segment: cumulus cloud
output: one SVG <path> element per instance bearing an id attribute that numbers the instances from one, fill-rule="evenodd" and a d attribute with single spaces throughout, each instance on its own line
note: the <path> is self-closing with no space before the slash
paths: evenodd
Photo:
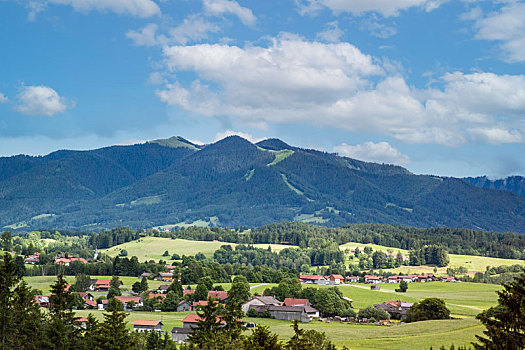
<path id="1" fill-rule="evenodd" d="M 8 98 L 2 93 L 0 93 L 0 104 L 5 103 L 9 102 L 8 101 Z"/>
<path id="2" fill-rule="evenodd" d="M 521 143 L 524 141 L 522 133 L 518 130 L 509 130 L 504 128 L 492 127 L 487 128 L 474 128 L 468 129 L 469 133 L 474 137 L 476 137 L 483 141 L 494 144 L 513 143 Z"/>
<path id="3" fill-rule="evenodd" d="M 174 44 L 186 44 L 190 42 L 196 42 L 208 38 L 209 33 L 215 33 L 219 31 L 220 27 L 213 23 L 209 22 L 198 16 L 194 15 L 187 17 L 180 25 L 168 28 L 164 32 L 160 32 L 158 24 L 152 23 L 147 25 L 137 31 L 133 30 L 129 30 L 126 34 L 127 37 L 133 41 L 136 46 L 160 46 Z"/>
<path id="4" fill-rule="evenodd" d="M 220 132 L 215 135 L 214 142 L 216 142 L 230 136 L 239 136 L 251 142 L 252 143 L 256 143 L 261 141 L 265 139 L 266 138 L 256 138 L 251 135 L 251 134 L 247 133 L 230 130 L 227 130 L 223 132 Z"/>
<path id="5" fill-rule="evenodd" d="M 349 145 L 345 143 L 335 146 L 333 150 L 339 154 L 347 157 L 370 162 L 393 164 L 405 166 L 410 162 L 410 158 L 392 146 L 387 142 L 381 142 L 377 143 L 371 142 L 364 142 L 366 143 L 355 145 Z"/>
<path id="6" fill-rule="evenodd" d="M 93 11 L 94 10 L 102 12 L 113 12 L 122 15 L 127 15 L 135 17 L 144 18 L 160 15 L 161 11 L 158 5 L 153 0 L 49 0 L 50 3 L 64 5 L 71 5 L 76 11 L 85 12 Z"/>
<path id="7" fill-rule="evenodd" d="M 30 1 L 25 6 L 29 11 L 27 18 L 27 20 L 31 22 L 36 20 L 36 16 L 41 12 L 45 11 L 46 7 L 46 2 Z"/>
<path id="8" fill-rule="evenodd" d="M 405 142 L 420 143 L 433 143 L 456 146 L 473 139 L 481 139 L 482 130 L 493 128 L 508 130 L 510 137 L 507 141 L 502 137 L 497 141 L 497 135 L 484 132 L 486 142 L 515 142 L 518 138 L 515 130 L 523 130 L 525 123 L 525 75 L 499 75 L 492 73 L 477 73 L 467 74 L 460 72 L 445 74 L 436 81 L 437 87 L 418 89 L 408 85 L 404 78 L 381 66 L 378 61 L 348 43 L 332 43 L 310 42 L 298 37 L 284 34 L 272 40 L 267 47 L 250 45 L 241 47 L 224 44 L 164 47 L 163 53 L 167 73 L 192 72 L 198 77 L 188 85 L 172 80 L 156 91 L 160 99 L 168 105 L 179 107 L 198 115 L 213 117 L 227 116 L 244 124 L 264 129 L 271 123 L 305 123 L 339 128 L 359 132 L 383 133 Z"/>
<path id="9" fill-rule="evenodd" d="M 475 29 L 477 30 L 476 39 L 492 41 L 496 41 L 500 43 L 500 47 L 504 51 L 506 60 L 513 62 L 521 62 L 525 61 L 525 3 L 521 2 L 513 2 L 501 8 L 499 12 L 492 13 L 485 17 L 478 18 L 475 22 Z"/>
<path id="10" fill-rule="evenodd" d="M 326 7 L 336 13 L 350 13 L 357 16 L 370 12 L 378 13 L 385 17 L 399 16 L 400 12 L 415 7 L 421 8 L 427 11 L 432 11 L 448 0 L 398 0 L 394 1 L 390 0 L 354 0 L 350 1 L 346 0 L 295 0 L 300 13 L 305 14 L 314 14 Z"/>
<path id="11" fill-rule="evenodd" d="M 329 42 L 336 42 L 340 41 L 341 38 L 344 33 L 339 27 L 337 21 L 332 22 L 328 23 L 325 30 L 317 34 L 317 38 L 324 41 Z"/>
<path id="12" fill-rule="evenodd" d="M 206 14 L 211 15 L 219 16 L 225 14 L 232 14 L 238 17 L 243 24 L 251 26 L 255 24 L 257 20 L 251 9 L 244 7 L 240 6 L 238 2 L 231 0 L 203 0 L 204 10 Z"/>
<path id="13" fill-rule="evenodd" d="M 15 108 L 21 113 L 31 115 L 41 115 L 52 116 L 56 114 L 65 112 L 69 108 L 66 99 L 62 97 L 53 89 L 49 87 L 41 85 L 42 86 L 25 86 L 17 97 L 18 97 L 18 103 Z"/>

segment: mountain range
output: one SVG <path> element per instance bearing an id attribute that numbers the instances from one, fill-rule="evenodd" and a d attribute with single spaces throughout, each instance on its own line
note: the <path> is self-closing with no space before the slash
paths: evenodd
<path id="1" fill-rule="evenodd" d="M 176 137 L 128 146 L 114 146 L 88 151 L 58 151 L 45 156 L 33 157 L 24 155 L 0 158 L 0 228 L 14 230 L 53 228 L 81 230 L 98 230 L 119 226 L 144 227 L 202 225 L 237 227 L 253 227 L 280 221 L 298 221 L 334 226 L 360 222 L 371 222 L 423 227 L 455 227 L 524 233 L 525 229 L 525 214 L 524 181 L 513 180 L 512 185 L 502 185 L 483 178 L 467 179 L 414 174 L 399 166 L 364 162 L 328 153 L 291 146 L 278 139 L 268 139 L 254 144 L 238 136 L 232 136 L 202 147 L 181 137 Z"/>

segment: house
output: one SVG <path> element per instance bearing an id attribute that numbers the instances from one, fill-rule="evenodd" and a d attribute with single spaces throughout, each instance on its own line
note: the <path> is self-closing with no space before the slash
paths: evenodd
<path id="1" fill-rule="evenodd" d="M 143 306 L 142 298 L 139 296 L 115 296 L 114 298 L 118 300 L 123 304 L 125 312 L 126 311 L 132 311 L 134 307 L 139 307 Z M 133 305 L 134 304 L 133 308 L 131 305 Z"/>
<path id="2" fill-rule="evenodd" d="M 165 265 L 165 266 L 169 271 L 169 272 L 173 273 L 173 271 L 178 267 L 171 265 Z"/>
<path id="3" fill-rule="evenodd" d="M 153 277 L 153 274 L 151 273 L 146 272 L 142 273 L 139 277 L 140 279 L 144 278 L 149 279 Z"/>
<path id="4" fill-rule="evenodd" d="M 160 272 L 156 277 L 155 279 L 161 281 L 172 282 L 174 279 L 174 274 L 170 272 Z"/>
<path id="5" fill-rule="evenodd" d="M 319 317 L 319 312 L 314 308 L 310 306 L 289 306 L 259 305 L 252 305 L 249 309 L 254 309 L 260 314 L 266 311 L 268 311 L 272 318 L 281 320 L 285 320 L 292 321 L 296 319 L 302 322 L 310 322 L 312 319 L 312 317 Z"/>
<path id="6" fill-rule="evenodd" d="M 426 282 L 430 282 L 434 281 L 434 275 L 430 274 L 424 274 L 422 275 L 417 275 L 416 278 L 416 282 L 422 282 L 422 283 Z"/>
<path id="7" fill-rule="evenodd" d="M 454 276 L 442 276 L 441 278 L 441 282 L 458 282 Z"/>
<path id="8" fill-rule="evenodd" d="M 83 292 L 73 292 L 76 294 L 80 295 L 84 301 L 85 303 L 85 307 L 89 309 L 96 308 L 97 308 L 97 304 L 95 300 L 94 301 L 94 297 L 91 293 Z"/>
<path id="9" fill-rule="evenodd" d="M 228 299 L 228 292 L 224 291 L 209 291 L 208 294 L 208 298 L 211 298 L 216 299 L 222 302 Z"/>
<path id="10" fill-rule="evenodd" d="M 191 311 L 192 305 L 186 300 L 182 300 L 178 305 L 176 310 L 177 312 L 186 311 Z"/>
<path id="11" fill-rule="evenodd" d="M 98 305 L 97 303 L 98 309 L 99 310 L 105 310 L 108 304 L 109 300 L 107 299 L 103 299 Z"/>
<path id="12" fill-rule="evenodd" d="M 282 305 L 287 306 L 310 306 L 310 303 L 308 299 L 303 299 L 289 298 L 285 298 L 284 303 L 283 301 Z"/>
<path id="13" fill-rule="evenodd" d="M 198 323 L 201 319 L 197 314 L 189 314 L 182 320 L 183 326 L 183 328 L 191 328 L 197 325 Z M 226 322 L 221 320 L 218 317 L 217 320 L 218 321 L 220 320 L 220 324 L 223 325 L 227 324 L 226 323 Z"/>
<path id="14" fill-rule="evenodd" d="M 301 282 L 301 283 L 308 284 L 318 284 L 323 285 L 328 283 L 327 279 L 323 276 L 319 275 L 300 275 L 299 278 Z"/>
<path id="15" fill-rule="evenodd" d="M 338 285 L 344 283 L 344 278 L 342 275 L 338 274 L 331 274 L 331 275 L 327 277 L 328 283 L 332 285 Z"/>
<path id="16" fill-rule="evenodd" d="M 377 284 L 371 284 L 370 289 L 373 290 L 380 290 L 380 286 Z"/>
<path id="17" fill-rule="evenodd" d="M 183 294 L 184 296 L 190 294 L 194 294 L 195 292 L 195 290 L 193 289 L 184 289 Z"/>
<path id="18" fill-rule="evenodd" d="M 31 264 L 33 265 L 39 262 L 39 258 L 40 254 L 41 253 L 37 252 L 31 255 L 30 255 L 24 259 L 24 262 L 27 264 Z"/>
<path id="19" fill-rule="evenodd" d="M 109 290 L 111 286 L 111 280 L 109 279 L 92 279 L 91 281 L 91 285 L 89 289 L 89 290 L 94 291 L 109 291 Z M 123 286 L 123 281 L 119 281 L 121 286 L 122 284 Z"/>
<path id="20" fill-rule="evenodd" d="M 162 330 L 161 328 L 164 324 L 160 321 L 138 320 L 132 322 L 133 328 L 135 332 L 154 332 L 152 331 L 161 332 Z"/>
<path id="21" fill-rule="evenodd" d="M 35 295 L 34 298 L 35 302 L 41 306 L 42 307 L 48 307 L 49 305 L 49 295 Z"/>
<path id="22" fill-rule="evenodd" d="M 78 258 L 72 257 L 68 258 L 62 257 L 57 257 L 59 258 L 55 258 L 54 263 L 57 264 L 61 265 L 70 266 L 71 263 L 75 261 L 79 261 L 81 263 L 86 264 L 88 263 L 86 259 L 82 258 Z"/>
<path id="23" fill-rule="evenodd" d="M 90 321 L 85 317 L 79 317 L 74 320 L 79 323 L 79 328 L 87 329 L 87 323 Z"/>
<path id="24" fill-rule="evenodd" d="M 157 299 L 155 300 L 160 301 L 166 298 L 166 294 L 153 293 L 149 293 L 148 295 L 148 299 Z"/>
<path id="25" fill-rule="evenodd" d="M 253 298 L 246 302 L 241 305 L 241 308 L 244 313 L 247 313 L 251 305 L 273 305 L 277 306 L 282 304 L 282 303 L 272 296 L 254 296 Z"/>
<path id="26" fill-rule="evenodd" d="M 366 275 L 364 276 L 365 280 L 365 283 L 378 283 L 382 282 L 383 278 L 382 276 L 370 275 Z"/>
<path id="27" fill-rule="evenodd" d="M 174 327 L 171 332 L 172 334 L 172 341 L 175 342 L 180 343 L 184 343 L 188 341 L 189 336 L 192 332 L 191 326 L 190 328 L 178 327 Z"/>
<path id="28" fill-rule="evenodd" d="M 357 276 L 348 276 L 345 278 L 346 282 L 351 283 L 359 282 L 359 277 Z"/>
<path id="29" fill-rule="evenodd" d="M 399 281 L 398 277 L 400 276 L 395 275 L 394 276 L 390 276 L 387 278 L 387 282 L 390 283 L 398 283 L 398 279 Z"/>
<path id="30" fill-rule="evenodd" d="M 404 275 L 406 276 L 401 275 L 397 277 L 399 282 L 403 281 L 408 283 L 409 282 L 413 282 L 415 281 L 417 276 L 413 275 Z"/>
<path id="31" fill-rule="evenodd" d="M 157 290 L 158 293 L 167 293 L 170 286 L 171 285 L 161 285 Z"/>
<path id="32" fill-rule="evenodd" d="M 393 319 L 397 319 L 404 320 L 407 316 L 407 312 L 414 303 L 408 303 L 400 301 L 386 301 L 385 303 L 373 305 L 377 309 L 382 309 L 389 313 Z"/>

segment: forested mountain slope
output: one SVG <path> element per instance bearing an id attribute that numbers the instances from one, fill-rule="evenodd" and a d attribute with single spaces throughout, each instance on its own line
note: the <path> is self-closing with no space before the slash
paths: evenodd
<path id="1" fill-rule="evenodd" d="M 300 221 L 332 226 L 352 223 L 371 222 L 427 227 L 447 226 L 489 230 L 523 232 L 525 228 L 525 198 L 510 192 L 475 187 L 460 179 L 411 174 L 403 167 L 363 162 L 327 153 L 293 147 L 280 140 L 270 139 L 255 144 L 234 135 L 210 145 L 200 146 L 178 137 L 132 146 L 116 146 L 90 151 L 59 151 L 44 157 L 19 156 L 0 159 L 0 225 L 11 229 L 36 227 L 41 228 L 99 229 L 118 226 L 147 227 L 174 224 L 185 225 L 195 223 L 225 226 L 244 226 L 253 227 L 280 221 Z"/>
<path id="2" fill-rule="evenodd" d="M 500 179 L 490 179 L 485 176 L 480 177 L 472 177 L 464 178 L 465 181 L 471 184 L 481 188 L 487 188 L 494 189 L 503 190 L 515 193 L 525 197 L 525 177 L 519 176 L 511 176 L 506 178 Z"/>

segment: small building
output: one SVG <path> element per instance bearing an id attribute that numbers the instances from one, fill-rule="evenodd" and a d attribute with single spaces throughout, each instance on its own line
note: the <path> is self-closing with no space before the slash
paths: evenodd
<path id="1" fill-rule="evenodd" d="M 228 299 L 228 292 L 224 291 L 209 291 L 208 294 L 208 298 L 211 298 L 216 299 L 222 302 Z"/>
<path id="2" fill-rule="evenodd" d="M 371 284 L 370 289 L 373 290 L 380 290 L 380 286 L 377 284 Z"/>
<path id="3" fill-rule="evenodd" d="M 382 276 L 370 275 L 366 275 L 364 276 L 365 280 L 365 283 L 378 283 L 382 282 L 383 278 Z"/>
<path id="4" fill-rule="evenodd" d="M 180 301 L 177 307 L 176 311 L 178 312 L 187 311 L 191 311 L 192 305 L 187 300 L 183 300 L 181 301 Z"/>
<path id="5" fill-rule="evenodd" d="M 139 277 L 140 279 L 144 278 L 148 279 L 153 278 L 153 274 L 151 273 L 146 272 L 142 273 Z"/>
<path id="6" fill-rule="evenodd" d="M 157 332 L 161 332 L 162 330 L 163 323 L 160 321 L 138 320 L 132 322 L 133 328 L 135 332 L 151 332 L 155 331 Z"/>
<path id="7" fill-rule="evenodd" d="M 318 275 L 300 275 L 299 278 L 301 282 L 301 283 L 308 284 L 316 284 L 323 285 L 328 283 L 328 281 L 324 276 Z"/>
<path id="8" fill-rule="evenodd" d="M 170 287 L 170 285 L 160 285 L 158 289 L 157 290 L 158 293 L 167 293 Z"/>
<path id="9" fill-rule="evenodd" d="M 196 314 L 189 314 L 185 316 L 186 317 L 182 320 L 183 326 L 183 328 L 191 328 L 196 326 L 201 319 L 201 317 Z M 227 323 L 224 321 L 220 320 L 220 318 L 216 318 L 218 322 L 219 320 L 221 325 L 225 325 Z"/>
<path id="10" fill-rule="evenodd" d="M 286 298 L 282 304 L 284 306 L 309 306 L 311 305 L 308 299 L 287 298 Z"/>
<path id="11" fill-rule="evenodd" d="M 91 285 L 89 289 L 89 290 L 94 291 L 99 291 L 108 292 L 111 287 L 111 280 L 109 279 L 92 279 L 91 281 Z M 122 284 L 123 286 L 123 281 L 119 281 L 121 286 Z"/>
<path id="12" fill-rule="evenodd" d="M 458 282 L 458 280 L 453 276 L 442 276 L 441 278 L 441 282 Z"/>
<path id="13" fill-rule="evenodd" d="M 174 327 L 171 332 L 172 334 L 172 341 L 175 342 L 180 343 L 184 343 L 188 341 L 189 336 L 192 332 L 191 326 L 190 328 L 178 327 Z"/>
<path id="14" fill-rule="evenodd" d="M 134 308 L 130 305 L 134 305 L 134 307 L 139 307 L 143 306 L 142 298 L 139 296 L 115 296 L 114 298 L 118 300 L 123 304 L 125 312 L 126 311 L 132 311 L 133 309 Z"/>
<path id="15" fill-rule="evenodd" d="M 241 305 L 241 308 L 244 313 L 247 313 L 250 307 L 250 306 L 255 305 L 271 305 L 278 306 L 282 304 L 282 303 L 272 296 L 254 296 L 253 298 L 246 302 Z"/>
<path id="16" fill-rule="evenodd" d="M 172 282 L 174 279 L 174 274 L 170 272 L 160 272 L 156 277 L 155 279 L 161 281 Z"/>
<path id="17" fill-rule="evenodd" d="M 35 302 L 41 306 L 42 307 L 48 307 L 49 305 L 49 295 L 35 295 L 34 298 Z"/>
<path id="18" fill-rule="evenodd" d="M 190 294 L 190 295 L 195 293 L 195 289 L 185 289 L 184 288 L 183 293 L 184 296 Z"/>
<path id="19" fill-rule="evenodd" d="M 105 310 L 108 304 L 109 300 L 108 299 L 104 299 L 100 301 L 101 302 L 97 304 L 98 310 Z"/>
<path id="20" fill-rule="evenodd" d="M 156 299 L 157 301 L 161 301 L 166 298 L 167 295 L 166 294 L 158 293 L 149 293 L 148 295 L 148 299 Z"/>
<path id="21" fill-rule="evenodd" d="M 271 317 L 275 319 L 292 321 L 296 319 L 302 322 L 310 322 L 312 319 L 312 317 L 319 317 L 319 311 L 310 306 L 284 306 L 262 305 L 263 306 L 252 305 L 249 309 L 255 309 L 257 313 L 261 314 L 266 311 L 270 312 Z"/>
<path id="22" fill-rule="evenodd" d="M 35 252 L 34 254 L 27 256 L 24 260 L 25 263 L 27 264 L 31 264 L 33 265 L 39 262 L 39 258 L 40 254 L 39 252 Z"/>
<path id="23" fill-rule="evenodd" d="M 79 324 L 79 326 L 77 327 L 85 329 L 87 328 L 87 323 L 90 321 L 85 317 L 79 317 L 75 319 Z"/>
<path id="24" fill-rule="evenodd" d="M 357 276 L 348 276 L 345 278 L 346 282 L 350 283 L 354 283 L 359 282 L 359 277 Z"/>
<path id="25" fill-rule="evenodd" d="M 414 304 L 400 301 L 386 301 L 385 303 L 379 304 L 374 305 L 375 308 L 384 310 L 390 314 L 393 319 L 405 320 L 407 316 L 408 309 Z"/>
<path id="26" fill-rule="evenodd" d="M 338 274 L 331 274 L 331 275 L 327 277 L 328 283 L 332 285 L 338 285 L 344 283 L 344 278 L 342 275 Z"/>

